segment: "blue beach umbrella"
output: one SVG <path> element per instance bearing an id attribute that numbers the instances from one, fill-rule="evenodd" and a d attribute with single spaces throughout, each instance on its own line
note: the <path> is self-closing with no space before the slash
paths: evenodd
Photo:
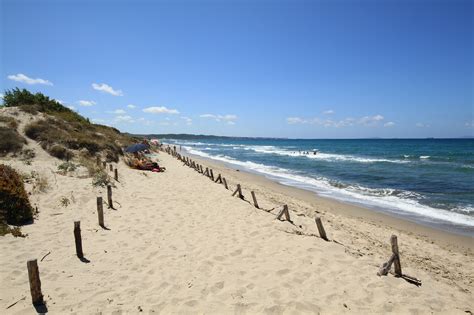
<path id="1" fill-rule="evenodd" d="M 133 153 L 146 150 L 147 148 L 148 150 L 148 146 L 144 144 L 140 143 L 136 144 L 134 144 L 127 147 L 125 151 L 129 153 Z"/>

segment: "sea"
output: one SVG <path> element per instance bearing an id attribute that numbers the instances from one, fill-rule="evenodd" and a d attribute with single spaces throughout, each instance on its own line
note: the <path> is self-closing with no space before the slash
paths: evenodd
<path id="1" fill-rule="evenodd" d="M 183 152 L 224 163 L 241 170 L 262 175 L 279 183 L 311 191 L 321 196 L 360 206 L 419 223 L 474 237 L 474 139 L 389 139 L 325 140 L 290 139 L 221 138 L 211 139 L 205 137 L 191 140 L 163 139 L 164 143 L 181 146 Z"/>

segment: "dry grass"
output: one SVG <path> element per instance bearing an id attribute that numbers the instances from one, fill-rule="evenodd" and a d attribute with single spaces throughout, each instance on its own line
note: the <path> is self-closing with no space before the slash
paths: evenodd
<path id="1" fill-rule="evenodd" d="M 0 156 L 5 156 L 11 153 L 15 154 L 19 152 L 23 147 L 27 143 L 25 138 L 23 137 L 13 128 L 0 126 Z"/>

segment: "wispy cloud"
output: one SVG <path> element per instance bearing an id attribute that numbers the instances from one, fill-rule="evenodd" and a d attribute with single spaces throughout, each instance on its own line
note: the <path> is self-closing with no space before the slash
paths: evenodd
<path id="1" fill-rule="evenodd" d="M 54 84 L 53 83 L 47 80 L 39 78 L 31 78 L 21 73 L 19 73 L 15 75 L 10 75 L 9 74 L 8 79 L 18 82 L 20 82 L 32 85 L 37 84 L 49 85 L 51 86 Z"/>
<path id="2" fill-rule="evenodd" d="M 326 110 L 322 112 L 324 113 L 322 114 L 329 115 L 333 114 L 336 112 L 333 110 Z"/>
<path id="3" fill-rule="evenodd" d="M 376 126 L 385 119 L 382 115 L 375 115 L 373 116 L 365 116 L 357 119 L 349 117 L 341 120 L 323 119 L 317 117 L 313 118 L 292 117 L 288 117 L 286 120 L 288 124 L 307 124 L 318 125 L 326 127 L 333 127 L 337 128 L 357 125 L 368 126 Z"/>
<path id="4" fill-rule="evenodd" d="M 127 107 L 131 109 L 135 109 L 136 107 L 136 106 L 132 104 L 128 104 Z"/>
<path id="5" fill-rule="evenodd" d="M 179 111 L 175 109 L 170 109 L 164 106 L 160 106 L 156 107 L 150 107 L 143 109 L 143 112 L 157 114 L 179 114 Z"/>
<path id="6" fill-rule="evenodd" d="M 418 123 L 415 124 L 416 127 L 421 128 L 427 128 L 431 126 L 428 124 L 426 124 L 418 122 Z"/>
<path id="7" fill-rule="evenodd" d="M 96 102 L 87 100 L 79 100 L 77 103 L 81 106 L 89 107 L 91 106 L 96 105 Z"/>
<path id="8" fill-rule="evenodd" d="M 208 114 L 203 114 L 199 116 L 202 118 L 212 119 L 218 122 L 225 122 L 230 125 L 234 125 L 236 120 L 239 118 L 235 115 L 231 114 L 224 115 Z"/>
<path id="9" fill-rule="evenodd" d="M 122 90 L 115 90 L 110 86 L 107 84 L 103 83 L 97 84 L 98 83 L 93 83 L 92 86 L 93 89 L 100 91 L 116 96 L 123 96 L 123 94 Z"/>
<path id="10" fill-rule="evenodd" d="M 395 126 L 395 123 L 390 121 L 390 122 L 385 123 L 384 126 L 385 127 L 391 127 Z"/>
<path id="11" fill-rule="evenodd" d="M 192 123 L 192 119 L 188 117 L 184 116 L 181 116 L 183 117 L 179 117 L 184 120 L 187 125 L 191 125 Z"/>
<path id="12" fill-rule="evenodd" d="M 73 106 L 71 105 L 66 107 L 68 107 L 68 108 L 72 110 L 76 110 L 77 109 Z"/>
<path id="13" fill-rule="evenodd" d="M 115 117 L 114 120 L 117 123 L 125 122 L 128 123 L 133 123 L 134 121 L 134 120 L 131 116 L 127 115 L 119 115 Z"/>
<path id="14" fill-rule="evenodd" d="M 126 114 L 126 111 L 122 109 L 115 109 L 117 110 L 109 111 L 107 112 L 110 113 L 118 115 L 121 115 Z"/>

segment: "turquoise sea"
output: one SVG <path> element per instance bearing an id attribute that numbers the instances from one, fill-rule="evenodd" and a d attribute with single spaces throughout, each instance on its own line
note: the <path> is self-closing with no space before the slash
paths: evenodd
<path id="1" fill-rule="evenodd" d="M 260 174 L 286 185 L 293 186 L 309 190 L 326 197 L 384 212 L 420 223 L 438 227 L 467 235 L 474 236 L 474 139 L 429 139 L 391 140 L 371 139 L 349 140 L 302 140 L 231 138 L 204 139 L 183 140 L 165 139 L 165 143 L 181 145 L 183 150 L 195 155 L 227 163 L 243 170 Z"/>

